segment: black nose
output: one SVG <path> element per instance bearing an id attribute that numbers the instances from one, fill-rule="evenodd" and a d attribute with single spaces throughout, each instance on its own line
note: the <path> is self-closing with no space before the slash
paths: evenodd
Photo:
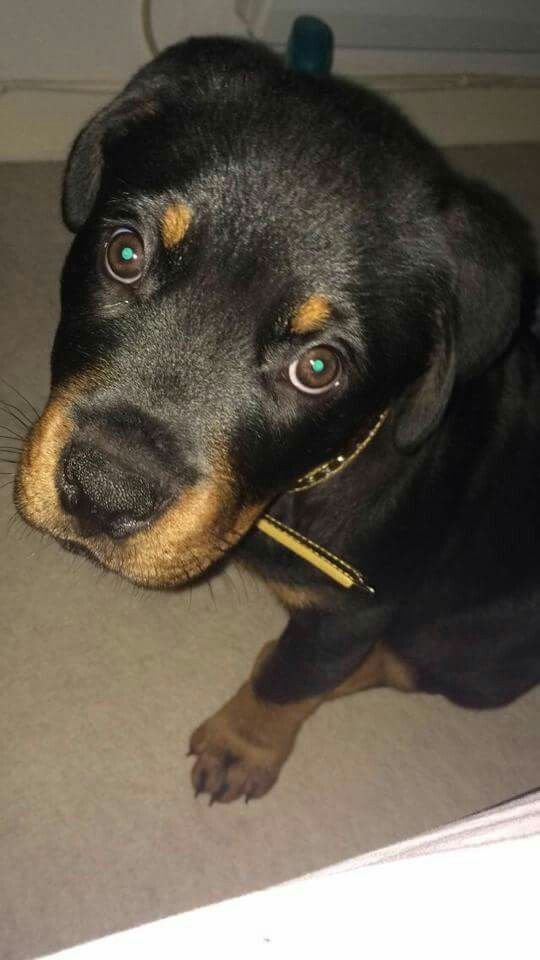
<path id="1" fill-rule="evenodd" d="M 56 477 L 59 496 L 64 510 L 76 518 L 78 530 L 83 537 L 105 534 L 117 540 L 136 532 L 156 518 L 178 492 L 182 458 L 178 444 L 167 423 L 137 406 L 129 404 L 107 404 L 93 397 L 74 406 L 75 433 L 61 455 Z"/>
<path id="2" fill-rule="evenodd" d="M 167 497 L 167 488 L 162 479 L 156 479 L 136 469 L 122 458 L 89 442 L 74 441 L 65 452 L 59 468 L 58 484 L 61 503 L 65 510 L 77 518 L 80 531 L 83 536 L 106 534 L 118 539 L 133 533 L 145 526 L 162 508 Z"/>

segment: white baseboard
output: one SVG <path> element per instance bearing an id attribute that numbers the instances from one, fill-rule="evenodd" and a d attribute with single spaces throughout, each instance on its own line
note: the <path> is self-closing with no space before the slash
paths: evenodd
<path id="1" fill-rule="evenodd" d="M 436 143 L 441 146 L 540 141 L 540 81 L 525 81 L 521 84 L 511 78 L 481 78 L 437 77 L 408 78 L 391 78 L 390 85 L 382 77 L 372 85 L 392 100 Z M 411 83 L 414 78 L 417 82 L 416 86 Z"/>
<path id="2" fill-rule="evenodd" d="M 430 76 L 385 77 L 367 76 L 364 81 L 388 95 L 429 136 L 440 145 L 522 142 L 540 141 L 540 80 L 535 78 Z M 71 88 L 66 83 L 61 91 L 53 89 L 0 89 L 0 128 L 2 132 L 0 147 L 0 161 L 56 161 L 65 159 L 70 144 L 85 120 L 111 98 L 114 87 L 98 87 L 82 91 L 80 84 Z"/>

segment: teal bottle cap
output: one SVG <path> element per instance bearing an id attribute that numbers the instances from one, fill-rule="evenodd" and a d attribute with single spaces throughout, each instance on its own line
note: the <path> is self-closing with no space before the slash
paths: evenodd
<path id="1" fill-rule="evenodd" d="M 319 75 L 327 74 L 331 71 L 334 43 L 332 30 L 325 22 L 314 16 L 300 16 L 294 22 L 288 40 L 286 58 L 288 66 L 298 72 Z"/>

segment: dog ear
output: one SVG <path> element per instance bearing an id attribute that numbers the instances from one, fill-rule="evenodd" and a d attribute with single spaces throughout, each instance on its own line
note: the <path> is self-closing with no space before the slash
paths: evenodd
<path id="1" fill-rule="evenodd" d="M 435 324 L 435 335 L 429 365 L 425 373 L 407 389 L 397 408 L 394 429 L 394 440 L 397 448 L 405 452 L 413 452 L 434 431 L 442 419 L 451 395 L 455 380 L 456 366 L 456 355 L 452 325 L 446 317 L 438 317 Z"/>
<path id="2" fill-rule="evenodd" d="M 534 245 L 528 225 L 506 200 L 482 183 L 460 179 L 455 181 L 443 210 L 443 218 L 453 283 L 448 291 L 445 309 L 435 322 L 434 343 L 430 364 L 425 374 L 407 390 L 396 412 L 395 441 L 400 450 L 415 450 L 439 424 L 449 401 L 456 380 L 467 380 L 479 375 L 505 351 L 520 326 L 523 276 L 534 268 Z"/>
<path id="3" fill-rule="evenodd" d="M 480 373 L 505 351 L 520 324 L 520 304 L 523 265 L 531 253 L 531 241 L 527 224 L 505 199 L 483 184 L 464 180 L 459 182 L 444 211 L 444 220 L 454 272 L 454 290 L 456 302 L 455 329 L 457 376 L 467 379 Z"/>
<path id="4" fill-rule="evenodd" d="M 106 126 L 106 121 L 110 108 L 108 105 L 92 118 L 78 135 L 70 151 L 64 176 L 62 199 L 62 212 L 64 221 L 69 230 L 76 233 L 88 218 L 98 193 L 103 164 L 102 143 Z"/>
<path id="5" fill-rule="evenodd" d="M 104 147 L 106 138 L 112 135 L 122 135 L 127 125 L 157 113 L 160 105 L 157 97 L 159 78 L 149 83 L 151 64 L 134 77 L 123 91 L 93 117 L 77 136 L 69 155 L 64 178 L 62 200 L 62 214 L 66 225 L 74 234 L 83 226 L 91 212 L 99 190 L 104 164 Z"/>

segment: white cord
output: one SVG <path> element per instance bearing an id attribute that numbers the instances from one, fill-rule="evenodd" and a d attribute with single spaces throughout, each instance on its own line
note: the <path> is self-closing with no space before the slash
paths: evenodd
<path id="1" fill-rule="evenodd" d="M 259 2 L 259 11 L 256 19 L 256 24 L 253 23 L 253 17 L 249 17 L 249 6 L 247 3 L 241 4 L 236 4 L 236 11 L 238 18 L 244 22 L 248 38 L 255 40 L 261 39 L 272 7 L 273 0 L 263 0 L 262 9 Z"/>
<path id="2" fill-rule="evenodd" d="M 540 84 L 538 77 L 509 75 L 438 75 L 434 84 L 432 76 L 425 78 L 421 75 L 413 77 L 407 76 L 405 82 L 397 82 L 390 75 L 373 77 L 368 75 L 358 79 L 369 85 L 373 84 L 380 92 L 430 92 L 434 90 L 473 88 L 514 87 L 537 88 Z M 55 79 L 29 78 L 25 79 L 0 79 L 0 96 L 16 91 L 55 92 L 78 94 L 116 94 L 121 86 L 120 82 L 116 83 L 101 81 L 74 81 Z M 143 38 L 150 54 L 153 58 L 161 52 L 155 37 L 152 21 L 152 0 L 141 0 L 140 15 Z M 248 36 L 254 37 L 254 31 L 241 7 L 238 12 L 240 19 L 244 21 Z M 269 5 L 267 1 L 264 7 L 262 16 L 259 20 L 259 26 L 266 20 Z"/>
<path id="3" fill-rule="evenodd" d="M 26 79 L 0 79 L 0 97 L 12 92 L 23 91 L 81 94 L 117 94 L 121 84 L 103 81 L 95 81 L 87 80 L 70 82 L 69 80 L 61 79 L 24 78 Z M 145 43 L 152 57 L 158 56 L 160 50 L 155 38 L 152 25 L 152 0 L 141 0 L 141 6 L 140 10 L 142 31 Z"/>
<path id="4" fill-rule="evenodd" d="M 143 36 L 150 53 L 154 58 L 160 53 L 160 49 L 157 43 L 153 29 L 152 18 L 152 0 L 141 0 L 141 19 Z"/>

